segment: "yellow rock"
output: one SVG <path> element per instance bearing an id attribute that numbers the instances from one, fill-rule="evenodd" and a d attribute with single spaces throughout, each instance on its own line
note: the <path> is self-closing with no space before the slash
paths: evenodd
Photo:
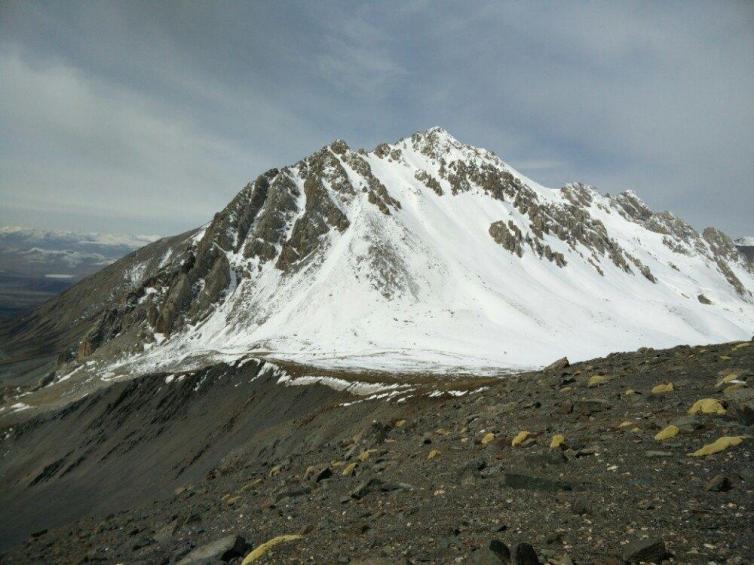
<path id="1" fill-rule="evenodd" d="M 731 385 L 724 388 L 722 392 L 726 395 L 736 390 L 746 387 L 746 383 L 735 383 Z"/>
<path id="2" fill-rule="evenodd" d="M 516 447 L 520 445 L 530 436 L 530 432 L 526 431 L 521 431 L 513 438 L 512 443 L 511 442 L 512 447 Z"/>
<path id="3" fill-rule="evenodd" d="M 626 421 L 621 422 L 618 426 L 618 428 L 625 428 L 634 425 L 634 422 L 626 420 L 628 421 Z"/>
<path id="4" fill-rule="evenodd" d="M 432 449 L 428 454 L 427 456 L 427 460 L 431 460 L 439 456 L 440 455 L 440 451 L 436 449 Z"/>
<path id="5" fill-rule="evenodd" d="M 331 460 L 330 466 L 333 468 L 338 468 L 344 465 L 344 462 L 337 460 Z"/>
<path id="6" fill-rule="evenodd" d="M 731 357 L 727 355 L 721 355 L 720 358 L 722 360 L 726 360 L 726 361 L 731 359 Z"/>
<path id="7" fill-rule="evenodd" d="M 239 493 L 243 493 L 255 487 L 263 482 L 263 478 L 258 478 L 252 481 L 251 481 L 239 489 Z"/>
<path id="8" fill-rule="evenodd" d="M 231 496 L 224 500 L 224 502 L 228 505 L 232 505 L 236 503 L 240 498 L 240 496 Z"/>
<path id="9" fill-rule="evenodd" d="M 603 384 L 608 381 L 608 377 L 603 375 L 593 375 L 588 381 L 588 387 L 592 388 Z"/>
<path id="10" fill-rule="evenodd" d="M 677 436 L 680 430 L 677 426 L 673 425 L 669 425 L 654 436 L 655 441 L 662 441 L 673 438 L 673 437 Z"/>
<path id="11" fill-rule="evenodd" d="M 275 476 L 280 473 L 281 469 L 281 467 L 280 465 L 276 465 L 271 468 L 269 472 L 269 476 L 271 477 Z"/>
<path id="12" fill-rule="evenodd" d="M 341 474 L 344 476 L 352 476 L 354 473 L 357 466 L 357 463 L 354 462 L 347 465 L 343 470 Z"/>
<path id="13" fill-rule="evenodd" d="M 736 446 L 742 443 L 745 437 L 746 436 L 724 436 L 713 442 L 688 455 L 694 457 L 699 457 L 711 455 L 725 450 L 732 446 Z"/>
<path id="14" fill-rule="evenodd" d="M 481 442 L 482 445 L 486 445 L 490 443 L 495 439 L 495 435 L 491 432 L 488 432 L 482 437 Z"/>
<path id="15" fill-rule="evenodd" d="M 696 401 L 688 411 L 689 415 L 700 414 L 713 414 L 722 415 L 726 414 L 726 410 L 718 400 L 711 398 L 704 398 Z"/>
<path id="16" fill-rule="evenodd" d="M 285 543 L 295 541 L 302 538 L 303 536 L 296 534 L 288 534 L 275 537 L 260 545 L 248 554 L 242 561 L 242 565 L 247 565 L 257 560 L 263 556 L 276 546 Z"/>
<path id="17" fill-rule="evenodd" d="M 739 375 L 735 372 L 732 372 L 723 377 L 716 385 L 717 388 L 719 388 L 734 380 L 736 380 Z"/>
<path id="18" fill-rule="evenodd" d="M 565 443 L 565 439 L 564 435 L 560 434 L 557 434 L 552 437 L 550 444 L 550 449 L 554 449 L 561 448 Z"/>
<path id="19" fill-rule="evenodd" d="M 662 394 L 674 391 L 674 387 L 672 382 L 669 383 L 656 385 L 652 390 L 652 394 Z"/>
<path id="20" fill-rule="evenodd" d="M 631 431 L 631 432 L 636 433 L 642 432 L 640 431 L 642 430 L 638 427 L 634 427 Z"/>
<path id="21" fill-rule="evenodd" d="M 637 392 L 632 389 L 626 389 L 623 394 L 626 396 L 629 396 L 637 394 L 635 393 Z"/>
<path id="22" fill-rule="evenodd" d="M 373 452 L 377 451 L 375 450 L 364 450 L 358 457 L 359 461 L 364 462 L 368 460 Z"/>
<path id="23" fill-rule="evenodd" d="M 395 428 L 401 428 L 406 425 L 406 420 L 404 419 L 400 419 L 395 422 L 394 425 Z"/>

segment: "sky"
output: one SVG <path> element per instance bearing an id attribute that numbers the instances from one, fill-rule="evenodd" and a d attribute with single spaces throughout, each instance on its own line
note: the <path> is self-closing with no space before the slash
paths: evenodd
<path id="1" fill-rule="evenodd" d="M 670 210 L 699 229 L 714 224 L 733 236 L 754 235 L 754 2 L 445 2 L 441 1 L 111 2 L 1 1 L 0 12 L 0 224 L 87 231 L 174 234 L 205 223 L 251 179 L 267 169 L 293 163 L 338 137 L 367 150 L 433 126 L 441 126 L 461 141 L 492 150 L 512 166 L 547 187 L 580 180 L 610 194 L 632 188 L 655 210 Z"/>

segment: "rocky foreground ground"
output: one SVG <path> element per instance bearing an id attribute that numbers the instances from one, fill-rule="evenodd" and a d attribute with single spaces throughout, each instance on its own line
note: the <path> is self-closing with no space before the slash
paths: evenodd
<path id="1" fill-rule="evenodd" d="M 64 411 L 15 424 L 3 432 L 3 532 L 19 541 L 0 558 L 3 563 L 61 562 L 200 563 L 601 563 L 754 563 L 754 341 L 620 354 L 569 366 L 563 361 L 543 371 L 493 380 L 415 378 L 414 394 L 402 401 L 356 397 L 318 385 L 294 387 L 277 384 L 279 371 L 264 379 L 264 363 L 186 375 L 179 383 L 163 375 L 146 377 L 81 401 Z M 40 529 L 24 533 L 21 523 Z M 65 507 L 55 503 L 69 495 Z"/>

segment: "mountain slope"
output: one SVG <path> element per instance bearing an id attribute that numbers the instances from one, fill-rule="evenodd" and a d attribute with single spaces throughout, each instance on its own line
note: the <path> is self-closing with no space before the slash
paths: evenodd
<path id="1" fill-rule="evenodd" d="M 603 196 L 587 185 L 573 184 L 553 191 L 522 176 L 490 152 L 462 144 L 437 127 L 371 151 L 353 151 L 340 139 L 290 167 L 270 170 L 245 187 L 231 203 L 201 230 L 154 245 L 114 266 L 106 281 L 98 275 L 83 283 L 95 287 L 98 307 L 67 305 L 90 313 L 74 323 L 81 336 L 61 359 L 57 376 L 107 378 L 195 364 L 197 359 L 231 357 L 252 352 L 325 366 L 447 370 L 454 366 L 476 371 L 539 366 L 563 354 L 580 359 L 646 346 L 667 346 L 749 338 L 754 330 L 754 270 L 727 236 L 712 227 L 700 233 L 670 213 L 653 213 L 633 192 Z M 10 330 L 14 337 L 39 338 L 56 306 L 25 321 L 23 331 Z"/>

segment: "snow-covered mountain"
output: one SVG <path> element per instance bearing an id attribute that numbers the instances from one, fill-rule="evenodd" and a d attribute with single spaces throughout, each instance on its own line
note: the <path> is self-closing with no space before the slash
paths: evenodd
<path id="1" fill-rule="evenodd" d="M 246 186 L 227 207 L 202 229 L 153 244 L 112 266 L 90 287 L 73 288 L 67 300 L 75 304 L 79 293 L 87 293 L 87 304 L 70 315 L 79 321 L 76 347 L 68 355 L 62 372 L 76 370 L 82 362 L 112 374 L 173 367 L 189 359 L 253 353 L 325 366 L 424 370 L 537 367 L 563 355 L 580 360 L 620 350 L 751 338 L 754 328 L 754 270 L 727 235 L 711 227 L 700 233 L 669 212 L 654 213 L 631 191 L 610 197 L 579 183 L 552 190 L 526 178 L 489 151 L 462 144 L 442 129 L 434 128 L 365 152 L 338 140 L 293 165 L 268 171 Z M 37 312 L 37 324 L 51 313 Z"/>

